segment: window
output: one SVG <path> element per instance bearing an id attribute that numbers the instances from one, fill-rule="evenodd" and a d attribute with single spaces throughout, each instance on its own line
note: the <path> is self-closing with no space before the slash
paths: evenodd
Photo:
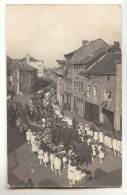
<path id="1" fill-rule="evenodd" d="M 69 83 L 69 89 L 72 89 L 72 80 L 70 78 Z"/>
<path id="2" fill-rule="evenodd" d="M 81 90 L 83 93 L 83 83 L 81 83 Z"/>
<path id="3" fill-rule="evenodd" d="M 81 92 L 81 83 L 79 81 L 79 92 Z"/>
<path id="4" fill-rule="evenodd" d="M 89 97 L 90 93 L 90 85 L 88 85 L 86 89 L 86 96 Z"/>
<path id="5" fill-rule="evenodd" d="M 64 103 L 64 95 L 62 95 L 62 103 Z"/>
<path id="6" fill-rule="evenodd" d="M 110 90 L 106 89 L 104 91 L 104 97 L 105 101 L 111 101 L 112 99 L 112 92 Z"/>
<path id="7" fill-rule="evenodd" d="M 97 95 L 97 86 L 94 86 L 94 97 L 98 96 Z"/>
<path id="8" fill-rule="evenodd" d="M 76 90 L 76 81 L 74 81 L 74 90 Z"/>
<path id="9" fill-rule="evenodd" d="M 76 66 L 74 66 L 74 75 L 76 75 Z"/>
<path id="10" fill-rule="evenodd" d="M 83 92 L 83 83 L 81 82 L 79 82 L 79 92 Z"/>
<path id="11" fill-rule="evenodd" d="M 78 75 L 78 65 L 76 68 L 76 75 Z"/>
<path id="12" fill-rule="evenodd" d="M 76 91 L 78 91 L 78 82 L 76 82 Z"/>

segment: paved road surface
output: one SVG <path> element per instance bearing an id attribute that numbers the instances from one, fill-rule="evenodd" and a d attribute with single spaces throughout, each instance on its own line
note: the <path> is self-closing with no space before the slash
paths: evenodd
<path id="1" fill-rule="evenodd" d="M 23 187 L 29 178 L 32 178 L 36 187 L 70 187 L 69 183 L 67 179 L 67 167 L 62 171 L 62 175 L 60 176 L 57 174 L 52 173 L 51 169 L 50 168 L 46 168 L 42 165 L 39 165 L 39 161 L 35 155 L 31 152 L 31 145 L 28 145 L 25 141 L 25 137 L 13 127 L 12 129 L 12 127 L 8 129 L 9 135 L 8 133 L 9 139 L 8 138 L 9 148 L 8 150 L 9 154 L 8 161 L 10 166 L 9 167 L 9 172 L 8 176 L 9 180 L 9 184 L 14 187 Z M 106 186 L 104 187 L 111 186 L 120 186 L 121 184 L 121 159 L 116 156 L 115 157 L 111 151 L 106 157 L 102 165 L 99 164 L 99 160 L 97 158 L 95 161 L 90 167 L 90 168 L 94 173 L 95 171 L 95 179 L 92 180 L 86 183 L 86 182 L 87 181 L 83 180 L 78 184 L 74 187 L 82 186 L 83 187 L 99 187 Z"/>
<path id="2" fill-rule="evenodd" d="M 62 175 L 60 176 L 56 174 L 52 173 L 52 172 L 50 168 L 46 168 L 42 165 L 39 165 L 39 161 L 35 155 L 31 152 L 31 146 L 26 143 L 25 140 L 25 136 L 24 136 L 14 127 L 9 126 L 8 131 L 8 181 L 11 187 L 24 187 L 29 178 L 32 178 L 36 187 L 70 187 L 69 183 L 67 179 L 67 167 L 62 171 Z M 87 181 L 83 180 L 78 184 L 74 187 L 82 186 L 83 187 L 107 187 L 112 186 L 117 187 L 121 185 L 121 169 L 122 165 L 121 158 L 120 158 L 116 156 L 111 152 L 105 157 L 105 159 L 102 165 L 99 164 L 99 159 L 96 159 L 94 163 L 89 167 L 92 171 L 94 173 L 95 177 L 94 179 L 86 183 L 86 182 Z M 29 98 L 30 97 L 24 97 L 24 99 L 21 98 L 22 103 L 26 102 Z M 20 100 L 20 97 L 17 97 L 18 100 Z M 23 112 L 24 119 L 25 121 L 25 116 Z"/>

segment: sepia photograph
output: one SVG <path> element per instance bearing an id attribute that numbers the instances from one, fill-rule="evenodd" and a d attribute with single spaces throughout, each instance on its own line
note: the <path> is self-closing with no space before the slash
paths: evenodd
<path id="1" fill-rule="evenodd" d="M 57 4 L 53 5 L 39 4 L 6 4 L 6 41 L 7 93 L 7 132 L 8 188 L 56 188 L 60 189 L 65 188 L 120 188 L 122 185 L 122 12 L 121 5 L 117 4 L 65 4 L 61 5 Z"/>

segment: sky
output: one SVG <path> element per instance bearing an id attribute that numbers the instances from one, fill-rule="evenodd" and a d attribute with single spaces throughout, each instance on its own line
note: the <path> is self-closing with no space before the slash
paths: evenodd
<path id="1" fill-rule="evenodd" d="M 6 10 L 6 51 L 9 56 L 13 58 L 20 58 L 25 57 L 27 53 L 32 56 L 40 60 L 44 60 L 45 67 L 52 67 L 57 66 L 56 59 L 64 59 L 63 55 L 72 51 L 80 47 L 82 43 L 82 40 L 94 40 L 98 38 L 102 38 L 104 40 L 109 44 L 113 44 L 114 40 L 121 42 L 121 20 L 122 22 L 121 13 L 121 9 L 120 5 L 89 5 L 84 5 L 7 5 Z"/>

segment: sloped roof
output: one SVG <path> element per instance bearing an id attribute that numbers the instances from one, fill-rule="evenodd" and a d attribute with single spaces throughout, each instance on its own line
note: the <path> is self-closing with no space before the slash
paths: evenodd
<path id="1" fill-rule="evenodd" d="M 116 72 L 116 62 L 119 61 L 121 62 L 121 53 L 119 52 L 115 53 L 108 53 L 106 54 L 102 57 L 94 64 L 85 71 L 80 74 L 89 75 L 100 75 L 111 74 L 115 74 Z"/>
<path id="2" fill-rule="evenodd" d="M 19 66 L 16 67 L 20 70 L 27 71 L 33 71 L 37 70 L 37 69 L 33 67 L 26 63 L 24 63 Z"/>
<path id="3" fill-rule="evenodd" d="M 42 60 L 39 60 L 29 55 L 29 60 L 32 62 L 38 62 Z M 20 60 L 22 61 L 26 61 L 26 57 L 25 57 Z"/>
<path id="4" fill-rule="evenodd" d="M 92 53 L 92 54 L 87 56 L 77 63 L 78 64 L 87 64 L 92 61 L 96 58 L 99 57 L 100 59 L 100 56 L 104 54 L 106 52 L 105 47 L 102 47 L 98 49 Z"/>
<path id="5" fill-rule="evenodd" d="M 85 64 L 92 60 L 96 57 L 105 52 L 109 47 L 109 46 L 106 42 L 101 39 L 97 39 L 95 40 L 90 42 L 87 46 L 83 46 L 76 50 L 70 53 L 64 55 L 65 57 L 70 56 L 72 56 L 72 60 L 71 63 L 74 64 Z"/>
<path id="6" fill-rule="evenodd" d="M 60 65 L 65 65 L 65 60 L 56 60 L 56 62 Z"/>
<path id="7" fill-rule="evenodd" d="M 12 72 L 15 68 L 19 68 L 17 69 L 27 71 L 33 71 L 37 69 L 33 67 L 25 62 L 18 59 L 13 59 L 8 56 L 7 57 L 7 64 L 8 70 Z"/>

